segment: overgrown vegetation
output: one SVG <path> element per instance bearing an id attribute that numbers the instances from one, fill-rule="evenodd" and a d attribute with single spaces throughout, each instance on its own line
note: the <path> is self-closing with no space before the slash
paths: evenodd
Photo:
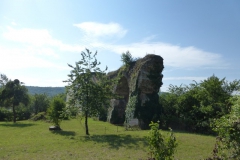
<path id="1" fill-rule="evenodd" d="M 238 96 L 239 97 L 234 97 L 238 100 L 234 100 L 233 103 L 234 104 L 231 108 L 231 110 L 229 114 L 223 116 L 219 119 L 216 119 L 213 123 L 213 129 L 218 133 L 218 137 L 216 138 L 216 142 L 215 147 L 213 151 L 213 157 L 208 159 L 219 159 L 223 160 L 227 159 L 232 160 L 236 160 L 240 159 L 240 97 Z"/>
<path id="2" fill-rule="evenodd" d="M 126 107 L 125 114 L 125 126 L 127 131 L 130 127 L 130 123 L 129 122 L 136 117 L 134 117 L 135 115 L 135 107 L 137 104 L 136 105 L 137 101 L 137 96 L 135 95 L 131 96 L 130 97 L 130 98 Z"/>
<path id="3" fill-rule="evenodd" d="M 161 124 L 162 127 L 171 127 L 176 129 L 180 129 L 189 131 L 194 132 L 210 134 L 213 133 L 212 129 L 210 125 L 213 120 L 219 118 L 224 115 L 228 114 L 233 103 L 232 104 L 231 98 L 233 93 L 239 89 L 240 85 L 240 81 L 236 80 L 232 82 L 229 82 L 224 79 L 220 79 L 214 75 L 199 83 L 193 83 L 187 86 L 175 86 L 171 85 L 169 88 L 169 93 L 160 95 L 160 102 L 163 107 L 163 114 L 161 119 L 164 123 Z"/>
<path id="4" fill-rule="evenodd" d="M 134 58 L 129 51 L 126 51 L 126 53 L 122 53 L 121 57 L 121 61 L 126 65 L 130 65 L 132 61 L 133 62 L 137 60 L 137 58 Z"/>

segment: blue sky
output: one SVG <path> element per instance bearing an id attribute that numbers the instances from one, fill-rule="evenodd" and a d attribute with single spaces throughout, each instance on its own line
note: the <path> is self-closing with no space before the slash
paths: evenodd
<path id="1" fill-rule="evenodd" d="M 34 86 L 62 86 L 66 85 L 62 81 L 67 79 L 70 69 L 66 63 L 73 64 L 81 59 L 80 52 L 87 48 L 94 52 L 98 51 L 98 60 L 102 63 L 102 67 L 108 66 L 109 71 L 117 70 L 122 64 L 120 54 L 129 50 L 134 57 L 144 57 L 147 53 L 160 55 L 164 58 L 163 84 L 161 91 L 167 91 L 169 84 L 178 85 L 191 83 L 193 79 L 199 82 L 207 78 L 214 74 L 221 78 L 225 77 L 229 81 L 240 78 L 240 1 L 236 0 L 225 1 L 223 0 L 214 0 L 210 1 L 206 0 L 197 1 L 187 0 L 176 1 L 170 0 L 153 0 L 149 1 L 143 0 L 122 1 L 118 0 L 87 0 L 83 1 L 65 0 L 0 0 L 0 73 L 6 74 L 11 79 L 18 79 L 27 85 Z"/>

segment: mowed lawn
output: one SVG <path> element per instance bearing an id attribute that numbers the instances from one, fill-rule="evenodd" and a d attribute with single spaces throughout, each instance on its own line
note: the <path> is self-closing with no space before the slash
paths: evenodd
<path id="1" fill-rule="evenodd" d="M 148 155 L 148 144 L 145 137 L 148 135 L 148 131 L 125 131 L 123 127 L 118 127 L 105 122 L 95 121 L 91 119 L 89 121 L 89 128 L 91 136 L 85 136 L 84 125 L 83 127 L 84 122 L 77 119 L 63 121 L 61 124 L 62 131 L 49 131 L 48 128 L 51 124 L 46 122 L 20 121 L 15 124 L 11 122 L 0 122 L 0 160 L 17 159 L 21 160 L 40 159 L 58 159 L 62 160 L 66 159 L 95 160 L 138 160 L 140 159 L 145 160 L 151 155 Z M 215 138 L 211 136 L 207 136 L 176 132 L 175 133 L 178 143 L 177 151 L 175 155 L 176 159 L 187 160 L 197 160 L 206 158 L 210 155 L 215 143 Z M 167 133 L 164 130 L 163 133 Z"/>

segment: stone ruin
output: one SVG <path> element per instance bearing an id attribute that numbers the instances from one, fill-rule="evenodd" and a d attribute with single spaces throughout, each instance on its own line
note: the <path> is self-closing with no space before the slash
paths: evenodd
<path id="1" fill-rule="evenodd" d="M 134 114 L 134 118 L 131 122 L 135 125 L 141 126 L 140 128 L 144 129 L 154 117 L 156 113 L 151 113 L 156 111 L 151 106 L 156 105 L 159 108 L 158 96 L 159 90 L 162 85 L 162 79 L 163 77 L 162 72 L 164 67 L 163 64 L 163 58 L 160 56 L 152 54 L 148 54 L 143 58 L 139 59 L 136 61 L 132 62 L 128 65 L 123 66 L 117 70 L 107 74 L 110 78 L 114 78 L 118 76 L 120 79 L 114 87 L 114 93 L 120 96 L 119 98 L 111 100 L 111 106 L 108 111 L 108 121 L 113 124 L 123 125 L 125 120 L 125 112 L 129 99 L 133 95 L 137 95 L 138 103 Z M 151 118 L 146 119 L 142 118 L 147 111 Z M 151 105 L 146 105 L 149 101 Z"/>

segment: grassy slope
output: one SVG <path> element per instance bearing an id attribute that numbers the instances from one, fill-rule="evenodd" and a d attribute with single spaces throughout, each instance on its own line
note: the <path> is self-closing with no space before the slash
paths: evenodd
<path id="1" fill-rule="evenodd" d="M 147 153 L 147 144 L 145 136 L 147 135 L 148 131 L 124 131 L 124 128 L 114 126 L 108 123 L 90 120 L 89 123 L 90 132 L 91 136 L 87 138 L 84 134 L 84 129 L 79 120 L 75 120 L 63 121 L 61 125 L 62 130 L 64 131 L 52 132 L 47 129 L 51 124 L 43 122 L 37 122 L 25 121 L 17 122 L 17 124 L 13 124 L 10 122 L 0 122 L 0 159 L 76 159 L 87 160 L 91 159 L 96 160 L 106 160 L 145 159 L 149 156 Z M 188 160 L 201 159 L 205 158 L 210 154 L 214 144 L 215 138 L 210 136 L 206 136 L 183 133 L 175 133 L 179 144 L 175 156 L 177 159 Z"/>

